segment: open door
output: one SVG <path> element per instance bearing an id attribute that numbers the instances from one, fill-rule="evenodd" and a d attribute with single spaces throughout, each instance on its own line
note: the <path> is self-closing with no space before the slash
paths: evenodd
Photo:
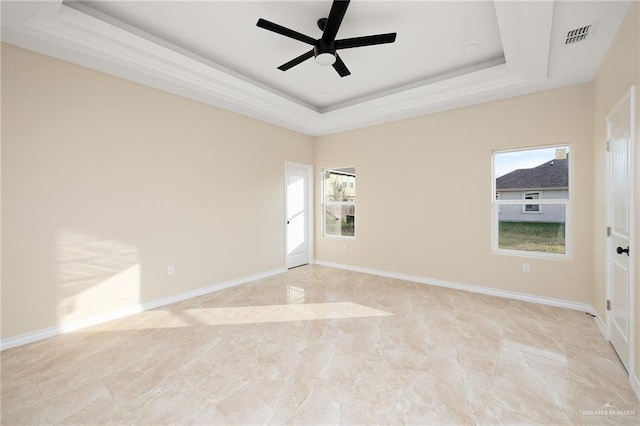
<path id="1" fill-rule="evenodd" d="M 297 163 L 285 162 L 285 186 L 286 212 L 285 225 L 286 267 L 291 268 L 310 263 L 312 258 L 312 216 L 310 183 L 312 174 L 312 166 Z"/>
<path id="2" fill-rule="evenodd" d="M 633 246 L 634 220 L 634 155 L 635 87 L 632 87 L 607 117 L 607 210 L 608 214 L 607 275 L 607 328 L 609 339 L 619 356 L 627 371 L 631 371 L 632 353 L 631 337 L 633 332 L 633 257 L 637 248 Z"/>

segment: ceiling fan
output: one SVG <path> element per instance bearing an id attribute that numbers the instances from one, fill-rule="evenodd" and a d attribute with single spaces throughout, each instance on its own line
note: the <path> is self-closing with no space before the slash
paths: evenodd
<path id="1" fill-rule="evenodd" d="M 332 65 L 342 78 L 351 74 L 346 66 L 337 53 L 337 50 L 381 44 L 393 43 L 396 38 L 396 33 L 390 33 L 335 40 L 337 34 L 349 4 L 351 0 L 334 0 L 328 18 L 322 18 L 317 21 L 317 25 L 323 33 L 321 38 L 316 39 L 261 18 L 257 21 L 257 26 L 313 46 L 311 50 L 278 67 L 281 71 L 285 71 L 312 57 L 320 65 L 325 66 Z"/>

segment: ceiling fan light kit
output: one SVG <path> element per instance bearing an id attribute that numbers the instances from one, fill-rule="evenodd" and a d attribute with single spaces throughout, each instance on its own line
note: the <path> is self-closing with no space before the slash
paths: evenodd
<path id="1" fill-rule="evenodd" d="M 333 65 L 336 61 L 336 57 L 333 53 L 329 52 L 325 52 L 327 53 L 319 53 L 315 54 L 315 61 L 318 65 L 325 66 Z"/>
<path id="2" fill-rule="evenodd" d="M 261 18 L 257 23 L 259 27 L 313 46 L 310 50 L 282 65 L 278 69 L 285 71 L 313 57 L 318 65 L 325 66 L 332 65 L 341 78 L 351 74 L 336 50 L 382 44 L 393 43 L 396 38 L 396 33 L 390 33 L 336 40 L 337 34 L 349 4 L 350 0 L 334 0 L 328 18 L 322 18 L 317 21 L 317 25 L 323 32 L 321 39 L 316 39 L 279 25 Z"/>

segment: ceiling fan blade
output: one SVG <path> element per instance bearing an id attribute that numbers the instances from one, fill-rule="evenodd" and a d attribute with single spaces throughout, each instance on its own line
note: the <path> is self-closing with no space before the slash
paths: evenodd
<path id="1" fill-rule="evenodd" d="M 340 26 L 350 2 L 349 0 L 334 0 L 323 32 L 322 40 L 328 43 L 330 43 L 334 41 Z"/>
<path id="2" fill-rule="evenodd" d="M 290 29 L 274 23 L 270 21 L 260 18 L 256 25 L 262 28 L 279 34 L 311 45 L 315 45 L 316 40 L 310 37 Z"/>
<path id="3" fill-rule="evenodd" d="M 336 53 L 336 60 L 334 64 L 333 63 L 333 68 L 337 71 L 340 76 L 341 77 L 345 77 L 351 74 L 349 70 L 339 56 Z"/>
<path id="4" fill-rule="evenodd" d="M 395 42 L 396 37 L 396 33 L 385 33 L 387 34 L 382 34 L 358 37 L 346 39 L 336 40 L 335 43 L 335 49 L 342 49 L 366 46 L 374 45 L 391 43 Z"/>
<path id="5" fill-rule="evenodd" d="M 278 67 L 279 70 L 285 71 L 293 67 L 314 56 L 314 51 L 312 48 L 311 50 L 303 54 L 284 64 Z"/>

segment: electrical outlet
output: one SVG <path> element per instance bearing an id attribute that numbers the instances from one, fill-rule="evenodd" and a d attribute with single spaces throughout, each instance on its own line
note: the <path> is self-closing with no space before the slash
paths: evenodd
<path id="1" fill-rule="evenodd" d="M 168 265 L 167 269 L 167 273 L 168 275 L 172 275 L 175 274 L 175 269 L 174 265 Z"/>
<path id="2" fill-rule="evenodd" d="M 526 273 L 529 273 L 530 271 L 530 264 L 528 263 L 523 263 L 522 266 L 522 271 Z"/>

